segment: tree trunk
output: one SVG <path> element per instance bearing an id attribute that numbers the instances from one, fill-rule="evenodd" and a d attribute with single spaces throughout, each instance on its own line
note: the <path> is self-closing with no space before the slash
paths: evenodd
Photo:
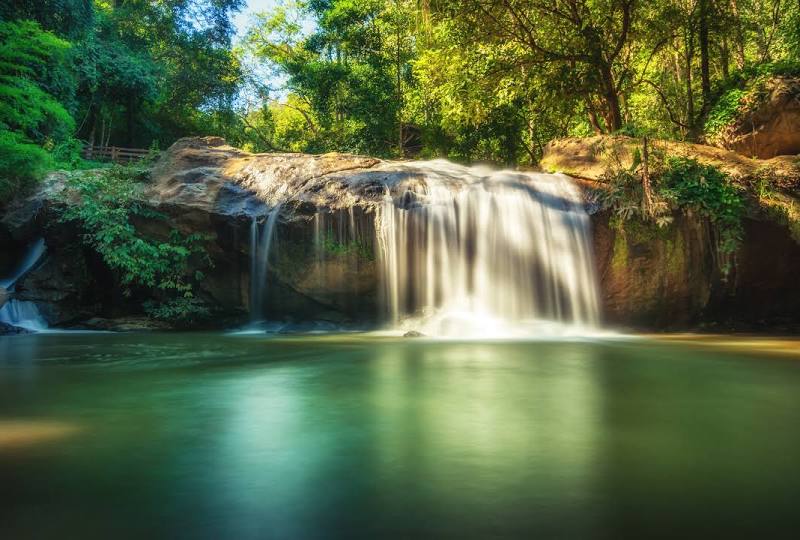
<path id="1" fill-rule="evenodd" d="M 727 39 L 723 38 L 723 39 L 720 45 L 720 59 L 721 65 L 722 75 L 724 79 L 728 79 L 730 75 L 730 52 L 729 45 Z"/>
<path id="2" fill-rule="evenodd" d="M 130 98 L 128 105 L 126 109 L 126 136 L 127 142 L 130 147 L 135 147 L 134 140 L 134 131 L 135 109 L 134 100 Z"/>
<path id="3" fill-rule="evenodd" d="M 400 5 L 397 0 L 394 7 L 397 11 L 396 34 L 396 74 L 397 96 L 397 120 L 399 156 L 404 158 L 404 134 L 402 118 L 403 103 L 402 84 L 402 34 L 400 24 L 401 16 L 400 9 Z"/>
<path id="4" fill-rule="evenodd" d="M 735 21 L 735 33 L 736 49 L 737 55 L 736 59 L 737 69 L 743 69 L 745 62 L 745 44 L 741 20 L 739 12 L 737 0 L 730 0 L 731 11 Z"/>
<path id="5" fill-rule="evenodd" d="M 591 100 L 587 99 L 586 102 L 587 111 L 589 119 L 589 122 L 596 135 L 599 135 L 603 133 L 603 129 L 600 125 L 598 117 Z"/>
<path id="6" fill-rule="evenodd" d="M 648 218 L 652 218 L 654 215 L 654 211 L 651 180 L 649 170 L 649 158 L 648 139 L 646 135 L 643 139 L 642 164 L 642 178 L 643 198 L 642 205 L 643 214 Z"/>
<path id="7" fill-rule="evenodd" d="M 694 55 L 694 35 L 692 29 L 687 29 L 687 34 L 685 37 L 685 74 L 686 96 L 686 112 L 687 118 L 686 125 L 693 126 L 695 122 L 694 97 L 693 89 L 692 62 Z"/>
<path id="8" fill-rule="evenodd" d="M 606 128 L 608 132 L 612 132 L 620 130 L 623 124 L 619 97 L 614 78 L 610 65 L 604 63 L 600 67 L 600 72 L 603 89 L 603 98 L 605 109 Z"/>
<path id="9" fill-rule="evenodd" d="M 700 0 L 699 8 L 700 12 L 699 29 L 699 39 L 701 63 L 701 76 L 702 104 L 700 116 L 704 117 L 711 105 L 710 61 L 709 56 L 709 23 L 710 11 L 709 0 Z"/>

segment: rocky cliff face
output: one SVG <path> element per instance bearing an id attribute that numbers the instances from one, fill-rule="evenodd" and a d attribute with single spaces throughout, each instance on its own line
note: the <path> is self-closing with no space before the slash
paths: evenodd
<path id="1" fill-rule="evenodd" d="M 783 155 L 800 155 L 800 79 L 792 77 L 778 76 L 765 81 L 762 88 L 753 92 L 746 98 L 748 102 L 742 108 L 742 112 L 715 137 L 715 143 L 725 148 L 745 155 L 763 159 L 767 159 Z"/>
<path id="2" fill-rule="evenodd" d="M 173 226 L 185 232 L 202 232 L 209 236 L 206 248 L 214 263 L 200 286 L 199 296 L 216 310 L 220 326 L 247 320 L 251 299 L 252 225 L 262 223 L 269 212 L 279 207 L 269 271 L 268 315 L 295 320 L 376 321 L 378 285 L 374 219 L 387 189 L 397 195 L 418 179 L 416 172 L 402 163 L 352 155 L 248 154 L 226 145 L 220 138 L 183 139 L 171 148 L 155 167 L 143 195 L 147 204 L 168 216 L 169 220 L 136 223 L 151 235 L 167 235 Z M 677 328 L 730 319 L 749 323 L 796 322 L 800 319 L 800 282 L 791 275 L 800 265 L 800 247 L 792 240 L 787 227 L 758 215 L 747 221 L 745 243 L 730 277 L 723 280 L 711 250 L 709 226 L 689 216 L 678 216 L 672 225 L 654 236 L 652 232 L 610 226 L 608 214 L 592 214 L 595 255 L 606 320 L 614 324 L 642 328 Z M 45 235 L 48 247 L 47 257 L 17 286 L 16 297 L 36 301 L 51 324 L 69 326 L 85 320 L 139 315 L 137 303 L 121 296 L 115 277 L 95 254 L 81 245 L 78 231 L 57 221 L 58 194 L 64 189 L 64 173 L 51 174 L 38 193 L 11 206 L 0 222 L 4 246 L 9 253 L 37 235 Z M 583 148 L 570 141 L 549 151 L 544 162 L 593 183 L 598 180 L 603 166 L 589 140 Z M 786 164 L 785 182 L 792 182 L 790 165 Z M 743 167 L 733 159 L 731 167 Z"/>
<path id="3" fill-rule="evenodd" d="M 762 220 L 745 219 L 745 240 L 736 255 L 728 275 L 723 275 L 714 248 L 714 230 L 709 224 L 692 215 L 676 215 L 673 223 L 662 228 L 643 227 L 634 223 L 625 226 L 613 225 L 607 213 L 593 215 L 595 256 L 600 279 L 605 321 L 610 324 L 626 327 L 656 329 L 676 329 L 702 327 L 787 331 L 796 330 L 800 313 L 800 287 L 792 276 L 800 266 L 800 247 L 784 225 Z"/>
<path id="4" fill-rule="evenodd" d="M 723 275 L 714 248 L 714 228 L 696 216 L 679 213 L 673 216 L 673 222 L 664 228 L 643 227 L 633 223 L 616 224 L 606 212 L 597 212 L 592 215 L 595 254 L 602 290 L 605 320 L 612 324 L 645 328 L 664 329 L 716 325 L 720 327 L 794 329 L 800 321 L 800 287 L 791 276 L 800 266 L 800 235 L 797 230 L 800 207 L 800 166 L 794 157 L 782 156 L 766 160 L 751 159 L 727 150 L 695 144 L 656 140 L 654 147 L 668 155 L 688 157 L 718 168 L 749 192 L 748 215 L 744 223 L 744 239 L 731 264 L 730 276 Z M 583 183 L 589 192 L 603 189 L 603 173 L 612 165 L 630 168 L 636 151 L 642 142 L 630 137 L 606 137 L 559 139 L 548 145 L 541 165 L 549 171 L 568 173 Z M 759 198 L 753 190 L 763 179 L 769 182 L 770 197 Z"/>

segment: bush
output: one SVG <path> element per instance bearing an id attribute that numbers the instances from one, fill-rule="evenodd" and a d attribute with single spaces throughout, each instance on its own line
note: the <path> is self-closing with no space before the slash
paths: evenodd
<path id="1" fill-rule="evenodd" d="M 716 249 L 722 272 L 726 275 L 730 269 L 730 259 L 740 245 L 743 235 L 742 219 L 745 212 L 745 201 L 739 189 L 729 181 L 728 176 L 714 167 L 701 164 L 695 160 L 687 158 L 667 157 L 661 152 L 653 149 L 648 165 L 652 186 L 651 200 L 647 203 L 644 191 L 640 152 L 635 153 L 632 165 L 626 168 L 619 161 L 605 172 L 602 178 L 607 188 L 599 193 L 599 204 L 615 213 L 615 221 L 621 228 L 628 222 L 645 225 L 649 223 L 660 226 L 665 225 L 671 221 L 670 213 L 678 210 L 685 211 L 690 210 L 710 221 L 718 232 Z"/>
<path id="2" fill-rule="evenodd" d="M 144 309 L 148 316 L 155 319 L 179 324 L 183 326 L 190 325 L 207 320 L 211 313 L 208 308 L 202 301 L 195 297 L 179 297 L 163 302 L 147 301 L 144 305 Z"/>
<path id="3" fill-rule="evenodd" d="M 713 139 L 719 135 L 723 130 L 734 122 L 741 114 L 745 99 L 748 94 L 745 90 L 735 88 L 724 93 L 711 110 L 705 124 L 705 133 L 708 138 Z"/>
<path id="4" fill-rule="evenodd" d="M 15 196 L 30 189 L 42 176 L 50 163 L 50 155 L 39 146 L 26 141 L 20 135 L 4 130 L 0 130 L 0 206 Z"/>
<path id="5" fill-rule="evenodd" d="M 717 90 L 718 97 L 714 105 L 709 112 L 704 127 L 704 134 L 709 141 L 714 142 L 729 127 L 737 120 L 759 103 L 766 91 L 768 81 L 774 77 L 785 76 L 795 77 L 800 75 L 800 63 L 789 61 L 757 64 L 745 68 L 731 75 Z"/>
<path id="6" fill-rule="evenodd" d="M 613 210 L 620 223 L 636 218 L 643 223 L 651 221 L 660 227 L 668 224 L 671 220 L 666 203 L 662 201 L 657 192 L 652 185 L 649 201 L 645 193 L 644 184 L 644 176 L 642 152 L 638 148 L 634 151 L 632 162 L 628 168 L 624 166 L 618 152 L 619 148 L 613 148 L 610 153 L 609 157 L 612 161 L 613 165 L 606 170 L 600 179 L 608 188 L 598 193 L 599 202 L 604 208 Z M 666 158 L 663 151 L 655 146 L 651 146 L 647 166 L 651 183 L 659 177 L 663 170 Z"/>
<path id="7" fill-rule="evenodd" d="M 723 263 L 721 267 L 726 275 L 730 268 L 729 257 L 739 248 L 743 235 L 742 219 L 745 211 L 745 202 L 740 190 L 730 182 L 726 175 L 712 166 L 703 165 L 691 158 L 668 158 L 667 167 L 660 180 L 660 194 L 678 208 L 691 209 L 712 222 L 718 232 L 718 252 Z"/>
<path id="8" fill-rule="evenodd" d="M 149 170 L 140 164 L 125 167 L 116 164 L 107 170 L 73 174 L 69 180 L 69 189 L 64 193 L 65 208 L 61 220 L 79 222 L 84 230 L 83 237 L 85 244 L 96 250 L 111 269 L 117 272 L 125 295 L 131 295 L 133 288 L 143 289 L 152 298 L 157 299 L 164 304 L 148 303 L 148 311 L 158 318 L 187 315 L 192 311 L 198 313 L 199 302 L 194 297 L 193 284 L 204 277 L 200 271 L 191 273 L 188 262 L 191 256 L 203 257 L 209 266 L 210 260 L 202 247 L 203 234 L 183 235 L 173 228 L 167 241 L 147 237 L 138 232 L 130 220 L 134 217 L 161 221 L 166 217 L 144 205 L 139 198 L 144 183 L 149 177 Z"/>

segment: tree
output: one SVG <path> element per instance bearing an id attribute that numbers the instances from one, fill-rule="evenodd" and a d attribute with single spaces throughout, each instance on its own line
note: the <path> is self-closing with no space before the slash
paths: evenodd
<path id="1" fill-rule="evenodd" d="M 72 119 L 63 106 L 43 88 L 39 81 L 43 74 L 59 68 L 70 45 L 48 32 L 42 31 L 37 23 L 28 21 L 16 23 L 0 23 L 0 129 L 13 131 L 33 141 L 42 142 L 48 137 L 60 139 L 69 135 L 74 126 Z"/>
<path id="2" fill-rule="evenodd" d="M 0 22 L 0 202 L 37 177 L 47 163 L 47 154 L 35 143 L 52 145 L 70 137 L 74 124 L 68 112 L 56 99 L 45 90 L 39 80 L 42 75 L 60 69 L 69 44 L 50 33 L 42 30 L 37 23 L 30 21 L 18 22 Z"/>
<path id="3" fill-rule="evenodd" d="M 93 0 L 4 0 L 0 5 L 0 20 L 12 21 L 17 20 L 32 20 L 38 22 L 44 30 L 50 31 L 63 38 L 73 40 L 81 37 L 92 28 L 94 11 Z"/>
<path id="4" fill-rule="evenodd" d="M 616 131 L 624 125 L 621 104 L 622 85 L 626 69 L 624 62 L 626 50 L 631 44 L 635 20 L 635 0 L 567 0 L 555 3 L 549 0 L 468 0 L 464 2 L 449 2 L 444 9 L 452 19 L 459 13 L 470 30 L 468 34 L 483 42 L 498 44 L 509 43 L 515 47 L 516 65 L 530 70 L 543 65 L 561 65 L 570 67 L 577 77 L 576 84 L 584 95 L 593 127 L 599 131 Z"/>
<path id="5" fill-rule="evenodd" d="M 295 99 L 314 110 L 315 124 L 308 123 L 309 129 L 316 132 L 308 137 L 307 151 L 325 151 L 334 145 L 339 149 L 383 155 L 403 154 L 405 95 L 411 85 L 410 63 L 413 57 L 413 28 L 411 22 L 416 12 L 413 4 L 407 0 L 364 0 L 310 1 L 307 6 L 289 5 L 268 14 L 262 14 L 248 36 L 249 49 L 259 59 L 272 66 L 287 78 L 287 88 Z M 315 21 L 316 30 L 309 35 L 303 35 L 301 19 L 308 16 Z"/>

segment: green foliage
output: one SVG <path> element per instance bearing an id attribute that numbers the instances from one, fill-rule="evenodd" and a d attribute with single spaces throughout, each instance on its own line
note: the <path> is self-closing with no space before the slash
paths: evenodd
<path id="1" fill-rule="evenodd" d="M 257 25 L 249 32 L 247 42 L 249 52 L 286 78 L 290 96 L 286 103 L 270 106 L 270 113 L 291 121 L 282 123 L 285 130 L 259 134 L 259 138 L 269 137 L 268 146 L 318 152 L 335 150 L 386 156 L 401 153 L 401 127 L 406 121 L 406 96 L 411 80 L 409 61 L 413 55 L 413 38 L 411 31 L 415 4 L 407 0 L 393 2 L 371 1 L 335 0 L 331 2 L 310 2 L 306 5 L 289 5 L 260 16 Z M 303 36 L 301 19 L 307 16 L 316 22 L 315 32 Z"/>
<path id="2" fill-rule="evenodd" d="M 69 52 L 62 55 L 68 59 L 64 69 L 53 69 L 39 61 L 34 72 L 17 73 L 17 94 L 40 102 L 36 88 L 55 98 L 67 115 L 56 109 L 43 109 L 46 115 L 18 115 L 17 121 L 26 119 L 40 127 L 55 128 L 66 119 L 75 123 L 62 133 L 71 136 L 77 127 L 77 138 L 121 146 L 147 146 L 156 138 L 167 144 L 182 136 L 208 133 L 209 127 L 219 131 L 236 122 L 231 114 L 241 71 L 230 46 L 234 32 L 230 17 L 243 6 L 244 0 L 174 0 L 113 2 L 97 0 L 8 0 L 0 5 L 0 18 L 12 26 L 24 29 L 40 26 L 71 42 L 65 42 L 46 32 L 48 44 L 31 34 L 8 37 L 2 34 L 0 43 L 23 44 L 29 47 L 72 45 Z"/>
<path id="3" fill-rule="evenodd" d="M 62 70 L 69 44 L 51 33 L 42 30 L 37 23 L 30 21 L 15 22 L 0 22 L 0 205 L 9 199 L 30 189 L 52 163 L 52 158 L 45 149 L 62 148 L 70 139 L 74 123 L 66 108 L 48 91 Z"/>
<path id="4" fill-rule="evenodd" d="M 13 131 L 35 142 L 43 143 L 47 138 L 61 139 L 69 135 L 75 124 L 67 111 L 43 86 L 42 73 L 62 61 L 69 44 L 50 33 L 42 31 L 39 25 L 29 20 L 16 23 L 0 22 L 0 129 Z"/>
<path id="5" fill-rule="evenodd" d="M 732 124 L 741 115 L 744 98 L 747 96 L 747 91 L 736 88 L 732 88 L 723 94 L 709 114 L 705 124 L 705 132 L 707 137 L 713 138 L 720 134 L 723 130 Z"/>
<path id="6" fill-rule="evenodd" d="M 322 249 L 328 254 L 336 256 L 344 256 L 355 255 L 364 260 L 374 260 L 375 255 L 371 246 L 357 240 L 341 242 L 336 239 L 332 232 L 330 232 L 322 238 Z"/>
<path id="7" fill-rule="evenodd" d="M 738 249 L 743 237 L 743 226 L 742 221 L 745 211 L 744 199 L 739 189 L 731 183 L 728 177 L 716 168 L 700 164 L 695 160 L 683 158 L 670 158 L 666 169 L 660 180 L 660 189 L 662 196 L 680 208 L 688 208 L 709 219 L 716 227 L 719 237 L 718 251 L 724 260 Z M 724 264 L 723 271 L 727 273 L 728 267 Z"/>
<path id="8" fill-rule="evenodd" d="M 597 193 L 598 200 L 603 208 L 613 210 L 620 220 L 624 222 L 636 218 L 643 218 L 643 193 L 641 179 L 633 168 L 615 168 L 604 173 L 600 180 L 608 187 Z"/>
<path id="9" fill-rule="evenodd" d="M 746 115 L 751 109 L 757 105 L 767 92 L 769 81 L 775 77 L 783 76 L 794 77 L 800 76 L 800 63 L 792 60 L 787 60 L 781 62 L 757 64 L 738 71 L 722 83 L 719 90 L 720 96 L 709 113 L 704 126 L 704 132 L 707 139 L 714 141 L 738 120 Z"/>
<path id="10" fill-rule="evenodd" d="M 50 162 L 47 152 L 37 145 L 26 142 L 21 136 L 6 130 L 0 130 L 0 207 L 14 196 L 28 190 L 43 174 Z"/>
<path id="11" fill-rule="evenodd" d="M 34 20 L 39 22 L 44 29 L 68 38 L 74 38 L 79 37 L 89 29 L 93 22 L 93 0 L 4 0 L 0 5 L 0 19 L 9 20 Z"/>
<path id="12" fill-rule="evenodd" d="M 164 216 L 146 207 L 140 200 L 143 183 L 148 177 L 148 169 L 140 165 L 125 167 L 116 165 L 104 171 L 71 174 L 65 198 L 66 206 L 61 220 L 78 222 L 84 230 L 83 241 L 98 252 L 109 267 L 117 273 L 127 296 L 136 288 L 144 289 L 167 304 L 161 307 L 150 305 L 154 313 L 167 313 L 171 310 L 188 310 L 194 304 L 193 283 L 203 278 L 202 274 L 191 274 L 189 264 L 190 257 L 198 257 L 210 264 L 202 245 L 204 237 L 198 234 L 184 235 L 173 229 L 167 239 L 150 238 L 139 232 L 132 222 L 137 218 L 149 220 L 164 220 Z"/>
<path id="13" fill-rule="evenodd" d="M 726 175 L 714 167 L 701 164 L 693 159 L 665 156 L 657 150 L 652 153 L 648 163 L 648 171 L 652 186 L 651 200 L 647 201 L 644 189 L 642 161 L 639 154 L 633 155 L 632 166 L 624 167 L 619 164 L 605 172 L 602 178 L 607 187 L 598 194 L 600 204 L 614 213 L 614 223 L 627 231 L 632 226 L 639 231 L 651 224 L 661 227 L 671 222 L 671 213 L 675 211 L 690 211 L 699 216 L 708 219 L 715 227 L 718 236 L 717 251 L 723 273 L 727 274 L 730 269 L 730 258 L 736 251 L 741 243 L 744 231 L 742 222 L 745 212 L 745 201 L 740 189 L 732 183 Z"/>
<path id="14" fill-rule="evenodd" d="M 260 16 L 248 34 L 247 48 L 277 80 L 284 80 L 290 108 L 274 102 L 274 88 L 260 88 L 261 106 L 248 108 L 242 137 L 255 147 L 320 152 L 335 150 L 390 155 L 442 156 L 461 161 L 488 161 L 506 164 L 535 164 L 552 138 L 603 133 L 700 140 L 706 127 L 710 138 L 734 118 L 743 87 L 733 80 L 792 72 L 791 63 L 798 61 L 800 4 L 738 0 L 734 2 L 697 2 L 612 0 L 564 2 L 561 8 L 533 0 L 445 0 L 437 2 L 328 0 L 286 3 Z M 279 138 L 275 114 L 291 119 Z M 263 130 L 253 129 L 260 119 Z"/>
<path id="15" fill-rule="evenodd" d="M 642 153 L 639 148 L 635 149 L 629 166 L 624 166 L 621 154 L 622 148 L 613 147 L 608 152 L 608 158 L 612 164 L 599 179 L 607 187 L 597 193 L 598 201 L 603 208 L 612 210 L 616 217 L 616 222 L 621 224 L 626 222 L 637 221 L 644 223 L 652 222 L 660 228 L 671 222 L 670 207 L 659 195 L 656 188 L 650 195 L 651 199 L 646 198 L 643 179 L 644 174 Z M 659 178 L 665 168 L 666 156 L 662 150 L 650 145 L 647 167 L 651 181 Z"/>
<path id="16" fill-rule="evenodd" d="M 182 296 L 163 302 L 147 301 L 144 305 L 145 313 L 150 317 L 182 326 L 190 326 L 197 323 L 203 322 L 209 318 L 211 313 L 208 307 L 199 298 Z"/>

